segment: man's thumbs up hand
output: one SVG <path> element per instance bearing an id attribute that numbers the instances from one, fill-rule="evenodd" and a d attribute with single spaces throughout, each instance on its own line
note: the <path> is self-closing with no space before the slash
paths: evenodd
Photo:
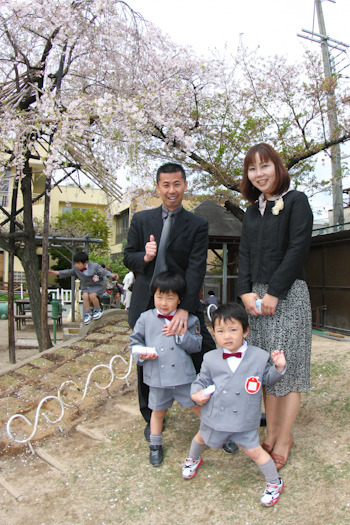
<path id="1" fill-rule="evenodd" d="M 154 235 L 150 234 L 150 241 L 146 243 L 145 248 L 145 253 L 144 260 L 146 263 L 152 261 L 155 257 L 157 253 L 157 243 L 156 243 Z"/>

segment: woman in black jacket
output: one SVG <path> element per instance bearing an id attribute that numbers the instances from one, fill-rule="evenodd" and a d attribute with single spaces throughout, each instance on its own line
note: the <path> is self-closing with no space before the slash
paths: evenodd
<path id="1" fill-rule="evenodd" d="M 266 388 L 265 404 L 267 432 L 263 448 L 272 455 L 278 469 L 285 465 L 292 443 L 291 430 L 300 407 L 301 392 L 307 392 L 310 387 L 310 363 L 312 322 L 310 300 L 303 267 L 307 256 L 311 238 L 313 217 L 306 195 L 301 192 L 289 189 L 290 177 L 277 152 L 269 144 L 261 143 L 250 148 L 244 161 L 244 170 L 241 187 L 242 194 L 251 204 L 245 213 L 240 244 L 238 284 L 238 292 L 250 317 L 250 333 L 248 337 L 249 342 L 270 352 L 276 349 L 284 350 L 287 363 L 287 370 L 281 381 L 274 386 Z"/>

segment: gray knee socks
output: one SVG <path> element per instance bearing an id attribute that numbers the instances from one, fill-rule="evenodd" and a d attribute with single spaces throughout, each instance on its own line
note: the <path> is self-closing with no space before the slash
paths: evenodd
<path id="1" fill-rule="evenodd" d="M 207 445 L 202 445 L 197 443 L 193 437 L 193 439 L 191 443 L 189 454 L 189 457 L 196 460 L 200 457 L 202 452 L 206 446 Z"/>
<path id="2" fill-rule="evenodd" d="M 150 444 L 153 445 L 162 445 L 162 434 L 150 434 Z"/>
<path id="3" fill-rule="evenodd" d="M 279 484 L 279 478 L 277 470 L 274 462 L 271 458 L 268 462 L 262 465 L 258 465 L 259 468 L 265 477 L 267 483 L 275 484 Z"/>

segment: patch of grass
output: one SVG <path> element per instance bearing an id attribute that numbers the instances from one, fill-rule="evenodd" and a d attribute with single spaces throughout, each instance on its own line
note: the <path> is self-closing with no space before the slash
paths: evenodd
<path id="1" fill-rule="evenodd" d="M 337 375 L 341 375 L 342 371 L 340 366 L 337 362 L 333 361 L 328 361 L 324 362 L 317 362 L 311 364 L 311 375 L 312 379 L 320 378 L 324 377 L 329 378 Z"/>
<path id="2" fill-rule="evenodd" d="M 8 295 L 7 293 L 5 294 L 0 294 L 0 302 L 8 302 Z M 14 301 L 21 299 L 21 296 L 19 295 L 14 295 Z M 28 294 L 24 294 L 24 298 L 28 298 L 29 297 Z"/>

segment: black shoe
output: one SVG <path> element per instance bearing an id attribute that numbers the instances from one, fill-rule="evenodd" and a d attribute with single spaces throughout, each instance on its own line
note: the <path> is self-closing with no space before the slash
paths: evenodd
<path id="1" fill-rule="evenodd" d="M 144 435 L 147 442 L 150 442 L 150 423 L 147 423 L 147 424 L 144 430 Z"/>
<path id="2" fill-rule="evenodd" d="M 150 451 L 149 458 L 151 465 L 156 466 L 158 466 L 162 464 L 163 460 L 163 446 L 161 445 L 150 445 Z"/>
<path id="3" fill-rule="evenodd" d="M 231 441 L 227 441 L 222 447 L 225 452 L 230 453 L 234 453 L 238 450 L 238 446 L 233 442 Z"/>

